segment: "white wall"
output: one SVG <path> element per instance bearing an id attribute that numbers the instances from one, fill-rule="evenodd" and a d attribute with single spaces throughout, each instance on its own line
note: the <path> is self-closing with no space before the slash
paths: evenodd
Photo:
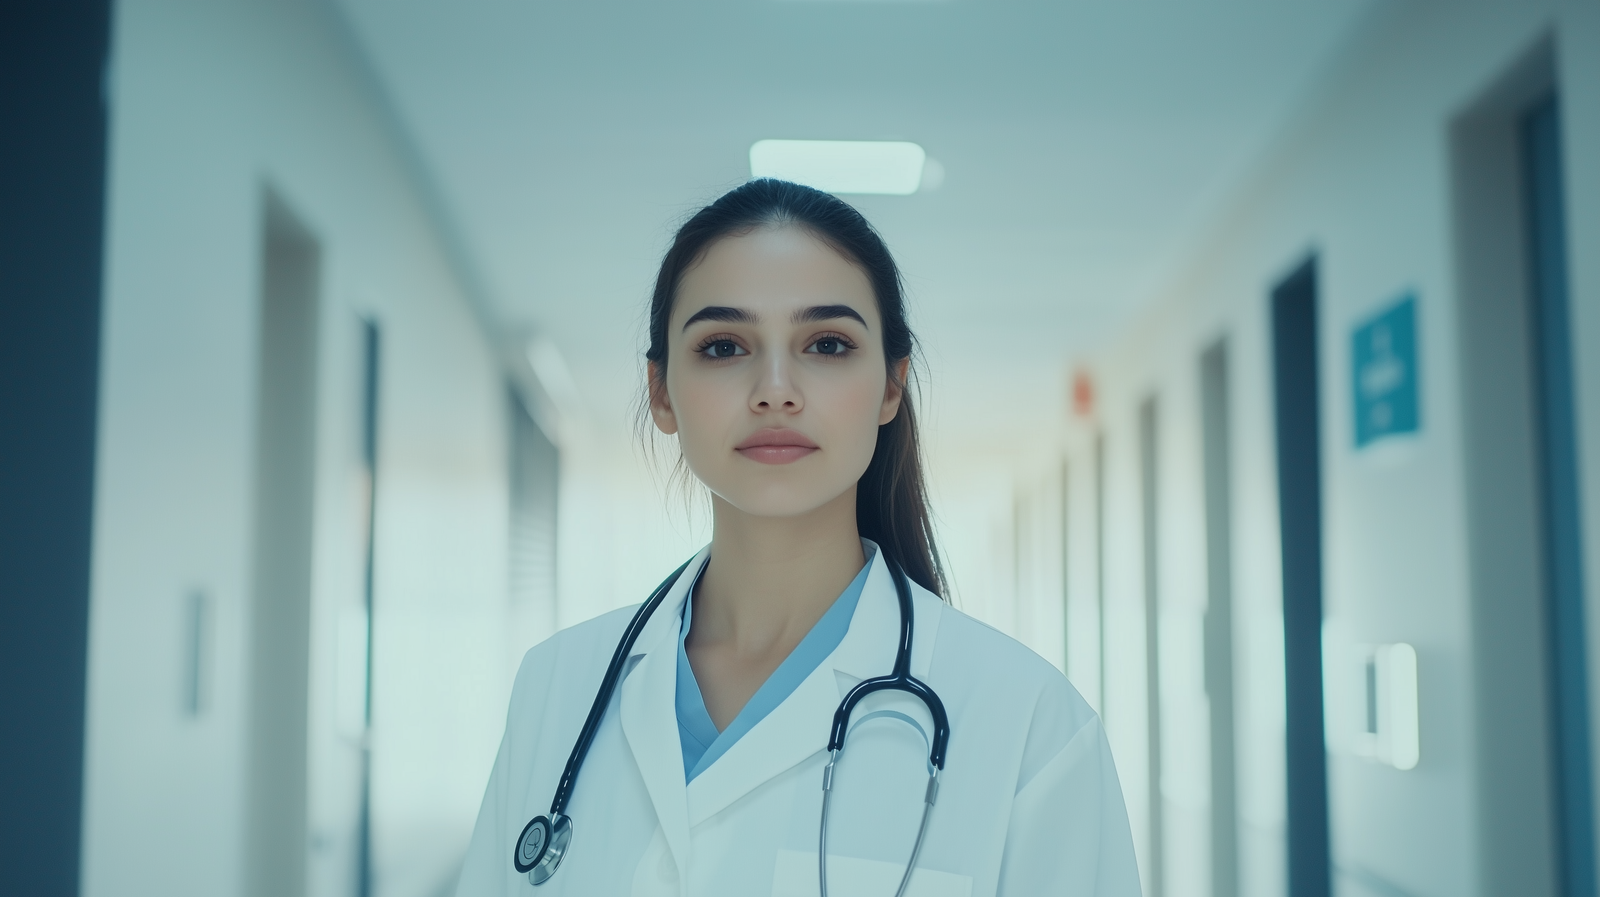
<path id="1" fill-rule="evenodd" d="M 320 241 L 323 259 L 313 573 L 308 894 L 352 894 L 358 757 L 353 734 L 337 720 L 338 621 L 362 603 L 359 318 L 375 317 L 383 330 L 376 544 L 374 795 L 377 894 L 431 894 L 451 884 L 501 729 L 512 661 L 506 633 L 507 409 L 503 375 L 426 211 L 400 145 L 334 18 L 319 3 L 258 0 L 214 3 L 126 0 L 117 4 L 114 63 L 109 80 L 112 133 L 91 638 L 83 883 L 85 894 L 226 895 L 243 892 L 245 756 L 259 250 L 263 185 L 275 189 Z M 210 594 L 216 608 L 208 706 L 197 719 L 182 713 L 183 595 L 197 588 Z"/>
<path id="2" fill-rule="evenodd" d="M 1587 506 L 1591 633 L 1595 633 L 1600 516 L 1600 262 L 1593 250 L 1600 227 L 1600 177 L 1589 162 L 1600 155 L 1600 4 L 1481 0 L 1473 3 L 1395 2 L 1377 12 L 1249 178 L 1213 216 L 1147 314 L 1093 361 L 1105 397 L 1101 419 L 1108 445 L 1108 723 L 1142 855 L 1147 855 L 1142 597 L 1139 552 L 1136 403 L 1153 392 L 1161 401 L 1164 789 L 1168 895 L 1206 893 L 1206 720 L 1194 681 L 1204 587 L 1198 419 L 1200 353 L 1222 334 L 1231 344 L 1236 669 L 1243 890 L 1253 896 L 1284 891 L 1284 731 L 1279 556 L 1268 305 L 1269 289 L 1312 251 L 1319 258 L 1326 641 L 1331 659 L 1354 643 L 1410 642 L 1418 649 L 1421 673 L 1421 764 L 1405 773 L 1342 751 L 1341 720 L 1330 714 L 1329 777 L 1336 886 L 1341 894 L 1478 894 L 1471 637 L 1461 433 L 1462 395 L 1459 390 L 1448 123 L 1552 27 L 1556 29 L 1566 130 L 1574 327 Z M 1349 357 L 1351 327 L 1407 290 L 1418 298 L 1422 427 L 1416 438 L 1358 453 L 1353 447 Z M 1088 437 L 1079 433 L 1070 452 L 1073 464 L 1088 471 Z"/>

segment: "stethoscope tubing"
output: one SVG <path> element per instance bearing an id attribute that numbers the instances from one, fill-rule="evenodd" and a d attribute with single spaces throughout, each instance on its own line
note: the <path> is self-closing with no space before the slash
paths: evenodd
<path id="1" fill-rule="evenodd" d="M 931 769 L 928 785 L 925 794 L 925 804 L 915 841 L 900 883 L 894 897 L 903 897 L 914 872 L 925 838 L 932 810 L 937 798 L 940 769 L 935 767 Z M 824 770 L 823 797 L 819 835 L 818 867 L 820 897 L 828 897 L 827 876 L 827 832 L 831 801 L 833 771 L 842 751 L 833 751 Z"/>
<path id="2" fill-rule="evenodd" d="M 830 758 L 824 769 L 822 816 L 819 831 L 819 870 L 821 897 L 827 896 L 826 846 L 833 769 L 842 752 L 853 708 L 867 695 L 884 690 L 901 690 L 921 700 L 933 718 L 934 732 L 929 742 L 930 777 L 921 821 L 911 857 L 895 897 L 901 897 L 908 886 L 926 834 L 950 733 L 946 710 L 935 692 L 909 672 L 914 632 L 914 608 L 905 574 L 895 563 L 884 557 L 896 589 L 901 623 L 893 671 L 889 676 L 869 678 L 853 687 L 836 710 L 828 744 Z M 552 876 L 571 836 L 571 821 L 564 814 L 582 767 L 633 646 L 651 616 L 688 567 L 691 559 L 666 578 L 634 614 L 615 650 L 553 796 L 548 816 L 536 818 L 525 827 L 514 850 L 514 864 L 519 872 L 527 872 L 535 885 Z M 540 855 L 522 858 L 523 841 L 541 824 L 543 833 L 531 849 Z"/>
<path id="3" fill-rule="evenodd" d="M 933 690 L 909 672 L 914 635 L 914 610 L 908 582 L 903 571 L 897 565 L 885 558 L 896 591 L 900 609 L 901 625 L 893 671 L 890 675 L 865 679 L 850 690 L 835 712 L 827 750 L 831 753 L 842 749 L 850 717 L 857 704 L 869 694 L 884 690 L 896 690 L 906 692 L 919 699 L 927 708 L 933 720 L 934 732 L 931 741 L 929 761 L 935 769 L 943 769 L 950 731 L 947 714 L 941 700 Z"/>
<path id="4" fill-rule="evenodd" d="M 553 819 L 564 813 L 580 770 L 599 727 L 632 647 L 651 615 L 691 562 L 687 561 L 663 581 L 640 608 L 631 620 L 615 650 L 598 691 L 596 699 L 589 712 L 565 767 L 552 801 L 549 816 Z"/>
<path id="5" fill-rule="evenodd" d="M 914 609 L 906 577 L 897 565 L 885 558 L 895 586 L 901 614 L 900 636 L 893 671 L 889 676 L 870 678 L 859 683 L 847 694 L 835 713 L 828 746 L 830 757 L 824 769 L 822 810 L 819 828 L 818 868 L 820 897 L 827 897 L 827 831 L 835 766 L 842 753 L 852 712 L 860 700 L 877 691 L 893 690 L 906 692 L 921 700 L 931 715 L 934 727 L 929 756 L 930 774 L 925 796 L 925 806 L 910 857 L 894 897 L 903 897 L 915 870 L 937 795 L 939 778 L 943 769 L 950 730 L 947 715 L 941 700 L 931 688 L 910 673 L 910 660 L 914 637 Z"/>

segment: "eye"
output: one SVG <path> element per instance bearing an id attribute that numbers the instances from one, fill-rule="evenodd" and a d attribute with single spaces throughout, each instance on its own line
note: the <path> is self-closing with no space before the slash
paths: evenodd
<path id="1" fill-rule="evenodd" d="M 831 335 L 818 338 L 807 348 L 808 352 L 825 356 L 835 357 L 847 355 L 850 351 L 856 348 L 853 344 L 841 336 Z"/>
<path id="2" fill-rule="evenodd" d="M 732 340 L 723 338 L 710 341 L 702 346 L 699 351 L 707 357 L 719 359 L 732 357 L 739 355 L 748 354 L 748 352 Z"/>

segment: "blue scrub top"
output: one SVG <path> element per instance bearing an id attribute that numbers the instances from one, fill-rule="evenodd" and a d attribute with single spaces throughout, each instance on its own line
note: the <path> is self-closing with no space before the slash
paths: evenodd
<path id="1" fill-rule="evenodd" d="M 685 602 L 680 633 L 676 682 L 676 713 L 685 772 L 686 783 L 693 780 L 790 695 L 840 644 L 847 632 L 878 548 L 870 541 L 862 540 L 868 561 L 828 610 L 750 699 L 725 730 L 719 733 L 710 717 L 686 653 L 685 644 L 692 620 L 693 593 L 698 584 L 698 574 Z"/>

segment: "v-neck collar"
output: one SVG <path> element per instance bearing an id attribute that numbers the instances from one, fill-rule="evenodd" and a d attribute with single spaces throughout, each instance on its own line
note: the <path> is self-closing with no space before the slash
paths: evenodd
<path id="1" fill-rule="evenodd" d="M 620 717 L 623 731 L 678 869 L 688 868 L 691 829 L 771 779 L 824 752 L 833 714 L 844 692 L 857 681 L 892 670 L 900 620 L 894 585 L 885 563 L 872 563 L 846 637 L 788 698 L 728 750 L 727 755 L 686 786 L 676 724 L 674 698 L 677 642 L 683 605 L 694 579 L 710 554 L 705 548 L 692 561 L 645 625 L 629 656 L 641 658 L 621 682 Z M 927 676 L 943 608 L 941 599 L 912 583 L 915 631 L 911 662 L 912 674 Z"/>
<path id="2" fill-rule="evenodd" d="M 724 730 L 718 732 L 705 705 L 702 693 L 686 653 L 686 639 L 692 625 L 694 582 L 683 603 L 682 622 L 678 641 L 677 674 L 675 686 L 675 707 L 684 759 L 686 783 L 692 781 L 793 693 L 816 668 L 822 664 L 844 639 L 872 566 L 878 555 L 878 547 L 869 540 L 863 539 L 864 566 L 790 653 L 768 677 Z"/>

